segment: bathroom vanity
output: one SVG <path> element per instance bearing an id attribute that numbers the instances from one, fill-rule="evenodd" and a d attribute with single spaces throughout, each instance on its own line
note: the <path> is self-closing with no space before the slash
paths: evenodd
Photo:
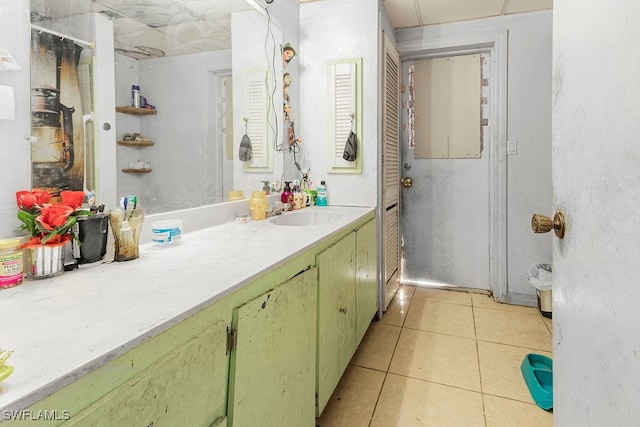
<path id="1" fill-rule="evenodd" d="M 180 244 L 163 248 L 142 245 L 140 260 L 94 266 L 43 281 L 31 281 L 3 293 L 0 304 L 3 319 L 2 345 L 16 351 L 10 360 L 16 372 L 1 384 L 0 403 L 5 425 L 30 425 L 15 418 L 23 415 L 35 424 L 49 418 L 48 425 L 81 426 L 117 425 L 156 426 L 311 426 L 327 402 L 377 310 L 377 277 L 376 224 L 374 208 L 334 207 L 309 208 L 279 216 L 280 225 L 269 219 L 241 224 L 229 222 L 186 234 Z"/>

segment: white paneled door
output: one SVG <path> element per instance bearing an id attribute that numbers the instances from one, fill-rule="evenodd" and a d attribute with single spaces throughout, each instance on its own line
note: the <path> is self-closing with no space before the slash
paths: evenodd
<path id="1" fill-rule="evenodd" d="M 474 55 L 403 62 L 403 81 L 413 81 L 413 103 L 415 122 L 415 149 L 410 144 L 408 131 L 404 132 L 405 140 L 402 145 L 403 177 L 412 179 L 412 185 L 402 190 L 402 212 L 401 216 L 403 263 L 402 283 L 422 285 L 444 285 L 487 290 L 491 287 L 490 266 L 490 150 L 488 145 L 483 149 L 481 139 L 481 54 Z M 406 106 L 411 88 L 406 88 L 403 97 Z M 403 123 L 410 123 L 406 108 Z M 468 97 L 471 88 L 475 95 Z M 455 60 L 466 59 L 462 64 Z"/>
<path id="2" fill-rule="evenodd" d="M 636 0 L 619 0 L 614 5 L 598 0 L 555 0 L 553 16 L 553 130 L 552 161 L 554 200 L 553 210 L 560 209 L 566 214 L 566 234 L 563 239 L 553 238 L 554 281 L 553 285 L 554 385 L 554 422 L 556 426 L 636 426 L 640 421 L 640 259 L 640 70 L 640 3 Z"/>

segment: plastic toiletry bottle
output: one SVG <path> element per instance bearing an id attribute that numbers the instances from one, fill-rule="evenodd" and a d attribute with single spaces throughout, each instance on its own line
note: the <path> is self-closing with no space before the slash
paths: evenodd
<path id="1" fill-rule="evenodd" d="M 139 108 L 141 107 L 140 90 L 140 89 L 139 85 L 132 85 L 131 104 L 132 107 Z"/>
<path id="2" fill-rule="evenodd" d="M 326 182 L 323 180 L 317 190 L 317 195 L 315 203 L 316 206 L 327 206 L 328 204 L 327 191 Z"/>

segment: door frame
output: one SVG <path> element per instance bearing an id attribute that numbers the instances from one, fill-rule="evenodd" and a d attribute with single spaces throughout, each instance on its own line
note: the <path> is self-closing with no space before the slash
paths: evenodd
<path id="1" fill-rule="evenodd" d="M 222 81 L 227 77 L 232 75 L 232 70 L 227 68 L 211 68 L 207 67 L 204 71 L 204 78 L 206 94 L 202 111 L 204 112 L 203 129 L 203 141 L 208 150 L 213 150 L 215 158 L 215 171 L 212 173 L 208 167 L 204 168 L 202 176 L 208 176 L 213 178 L 215 182 L 213 193 L 213 203 L 225 202 L 225 190 L 229 190 L 232 188 L 225 188 L 225 141 L 223 139 L 220 100 L 223 94 L 221 93 Z M 233 132 L 233 123 L 227 123 L 228 128 Z M 233 187 L 233 175 L 231 179 L 230 187 Z"/>
<path id="2" fill-rule="evenodd" d="M 396 46 L 400 55 L 401 65 L 404 61 L 456 55 L 490 53 L 493 62 L 490 77 L 490 134 L 488 151 L 490 155 L 489 249 L 489 264 L 490 286 L 494 299 L 499 302 L 508 302 L 507 265 L 507 167 L 506 150 L 507 128 L 507 88 L 508 30 L 501 31 L 470 33 L 464 35 L 428 38 L 423 34 L 415 39 L 397 42 Z"/>

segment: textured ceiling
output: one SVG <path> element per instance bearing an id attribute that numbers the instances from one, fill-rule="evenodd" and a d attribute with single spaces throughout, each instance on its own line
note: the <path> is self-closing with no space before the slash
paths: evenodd
<path id="1" fill-rule="evenodd" d="M 385 8 L 395 28 L 403 28 L 460 21 L 516 13 L 552 9 L 553 0 L 382 0 Z M 297 0 L 302 3 L 323 0 Z"/>
<path id="2" fill-rule="evenodd" d="M 33 24 L 65 33 L 78 24 L 74 17 L 96 12 L 105 13 L 114 19 L 115 50 L 132 57 L 141 58 L 176 55 L 231 48 L 231 32 L 230 13 L 250 9 L 249 3 L 243 0 L 55 0 L 31 0 L 31 19 Z"/>
<path id="3" fill-rule="evenodd" d="M 74 34 L 73 27 L 79 25 L 75 17 L 95 12 L 106 13 L 114 19 L 115 47 L 117 51 L 135 58 L 144 58 L 176 55 L 231 48 L 231 34 L 230 13 L 252 9 L 250 3 L 265 6 L 265 0 L 47 0 L 31 0 L 31 23 L 64 33 Z M 382 0 L 395 28 L 403 28 L 481 18 L 522 12 L 551 9 L 553 0 Z M 301 3 L 324 0 L 297 0 Z M 273 0 L 271 7 L 277 5 L 277 0 Z"/>

